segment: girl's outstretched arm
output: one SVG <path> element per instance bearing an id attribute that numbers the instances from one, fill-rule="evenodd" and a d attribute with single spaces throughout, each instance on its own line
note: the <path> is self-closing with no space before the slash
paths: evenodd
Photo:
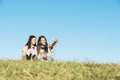
<path id="1" fill-rule="evenodd" d="M 53 48 L 58 41 L 58 39 L 56 38 L 54 38 L 54 42 L 52 44 L 48 44 L 50 45 L 48 46 L 50 50 L 53 49 Z"/>

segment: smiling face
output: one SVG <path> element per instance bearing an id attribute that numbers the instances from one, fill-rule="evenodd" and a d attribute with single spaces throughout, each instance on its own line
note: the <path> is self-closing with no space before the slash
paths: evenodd
<path id="1" fill-rule="evenodd" d="M 41 38 L 40 42 L 42 45 L 46 45 L 46 39 L 45 38 Z"/>

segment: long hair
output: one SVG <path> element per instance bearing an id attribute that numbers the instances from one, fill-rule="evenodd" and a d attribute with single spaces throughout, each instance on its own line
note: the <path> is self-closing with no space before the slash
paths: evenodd
<path id="1" fill-rule="evenodd" d="M 38 55 L 41 48 L 41 46 L 43 46 L 41 42 L 41 39 L 44 38 L 46 42 L 46 45 L 44 45 L 45 47 L 45 51 L 49 52 L 48 51 L 48 45 L 46 37 L 42 35 L 42 36 L 39 37 L 37 43 L 38 53 Z"/>
<path id="2" fill-rule="evenodd" d="M 32 48 L 31 47 L 31 42 L 33 38 L 37 38 L 33 35 L 31 35 L 30 37 L 29 35 L 28 43 L 27 41 L 26 46 L 28 46 L 28 49 Z M 36 43 L 33 45 L 36 46 Z"/>

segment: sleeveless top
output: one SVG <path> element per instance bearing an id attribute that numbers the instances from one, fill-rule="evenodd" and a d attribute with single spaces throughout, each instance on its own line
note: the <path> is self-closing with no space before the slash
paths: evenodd
<path id="1" fill-rule="evenodd" d="M 32 48 L 28 49 L 28 46 L 26 46 L 21 50 L 27 54 L 25 55 L 31 55 L 29 54 L 36 55 L 37 55 L 37 47 Z"/>

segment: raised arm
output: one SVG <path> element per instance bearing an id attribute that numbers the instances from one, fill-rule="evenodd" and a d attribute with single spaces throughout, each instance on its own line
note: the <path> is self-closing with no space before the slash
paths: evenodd
<path id="1" fill-rule="evenodd" d="M 54 42 L 52 44 L 48 44 L 50 45 L 48 46 L 50 50 L 53 49 L 53 48 L 58 41 L 58 39 L 56 38 L 54 38 Z"/>

